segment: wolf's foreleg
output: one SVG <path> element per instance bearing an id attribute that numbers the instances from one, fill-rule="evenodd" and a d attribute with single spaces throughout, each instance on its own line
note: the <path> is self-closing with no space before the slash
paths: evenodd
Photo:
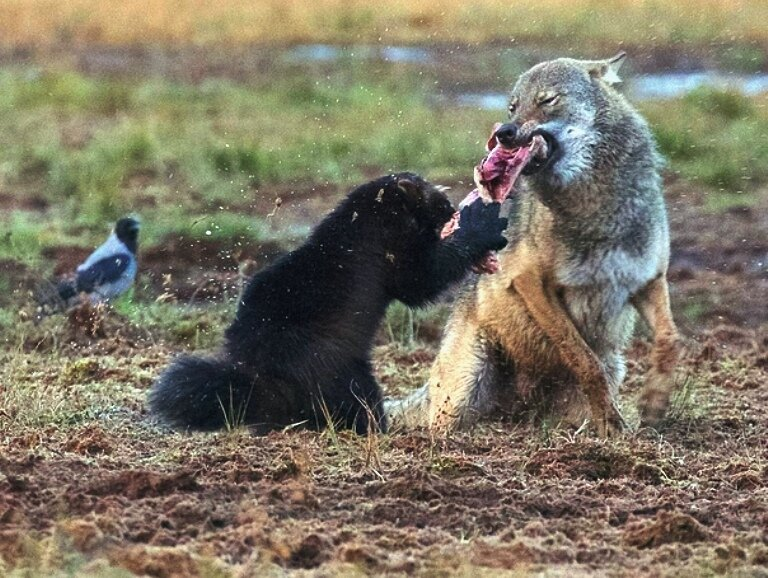
<path id="1" fill-rule="evenodd" d="M 388 420 L 390 432 L 400 430 L 428 426 L 428 420 L 429 390 L 429 385 L 426 384 L 412 392 L 405 398 L 384 400 L 384 412 Z"/>
<path id="2" fill-rule="evenodd" d="M 599 435 L 603 437 L 619 433 L 625 429 L 625 423 L 619 411 L 600 360 L 584 340 L 557 297 L 553 283 L 546 283 L 538 270 L 528 269 L 515 277 L 513 282 L 515 290 L 519 293 L 533 319 L 547 335 L 560 355 L 564 363 L 576 376 L 589 402 L 593 419 Z"/>
<path id="3" fill-rule="evenodd" d="M 493 351 L 493 345 L 476 324 L 463 318 L 456 326 L 456 330 L 446 332 L 439 354 L 432 367 L 428 384 L 429 392 L 429 424 L 431 429 L 439 431 L 447 431 L 468 426 L 489 413 L 496 407 L 496 390 L 498 386 L 499 372 Z"/>

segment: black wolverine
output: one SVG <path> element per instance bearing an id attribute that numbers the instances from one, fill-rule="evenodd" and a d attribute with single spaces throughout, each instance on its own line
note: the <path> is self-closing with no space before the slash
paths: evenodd
<path id="1" fill-rule="evenodd" d="M 223 349 L 214 357 L 181 356 L 158 379 L 149 395 L 150 409 L 166 423 L 180 429 L 212 430 L 245 423 L 258 433 L 299 423 L 313 429 L 323 429 L 331 419 L 336 426 L 364 433 L 370 429 L 386 431 L 381 390 L 372 373 L 370 354 L 375 334 L 389 304 L 396 299 L 412 307 L 426 304 L 455 282 L 460 281 L 486 252 L 503 248 L 507 242 L 502 233 L 508 222 L 499 216 L 499 204 L 477 201 L 462 210 L 459 229 L 443 241 L 439 232 L 455 211 L 441 190 L 413 173 L 402 173 L 383 177 L 358 187 L 318 225 L 304 244 L 255 275 L 242 296 L 234 321 L 226 331 Z"/>

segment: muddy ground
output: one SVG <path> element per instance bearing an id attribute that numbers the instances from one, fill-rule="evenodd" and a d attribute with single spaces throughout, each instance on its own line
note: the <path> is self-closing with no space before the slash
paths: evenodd
<path id="1" fill-rule="evenodd" d="M 289 431 L 256 438 L 241 431 L 181 436 L 158 428 L 147 415 L 144 398 L 153 378 L 179 348 L 129 326 L 118 314 L 108 314 L 99 331 L 88 335 L 79 319 L 64 324 L 57 341 L 4 351 L 5 377 L 37 384 L 40 400 L 61 399 L 57 421 L 48 425 L 0 415 L 13 426 L 0 428 L 0 556 L 6 568 L 28 568 L 30 575 L 120 575 L 120 571 L 149 576 L 411 575 L 684 575 L 768 576 L 768 194 L 756 205 L 713 214 L 704 208 L 706 195 L 685 182 L 672 181 L 667 184 L 674 253 L 671 269 L 673 306 L 688 341 L 674 413 L 659 431 L 638 430 L 619 440 L 602 441 L 590 435 L 498 420 L 447 439 L 432 439 L 425 430 L 364 439 L 346 433 Z M 223 291 L 202 298 L 225 297 L 236 290 L 237 273 L 230 254 L 215 246 L 195 250 L 202 260 L 180 259 L 190 249 L 181 245 L 143 255 L 147 292 L 161 290 L 163 275 L 172 270 L 176 284 L 165 288 L 183 301 L 211 279 L 220 279 Z M 437 347 L 436 331 L 423 331 L 423 341 L 412 347 L 383 341 L 376 354 L 378 375 L 391 391 L 419 384 Z M 631 349 L 629 375 L 622 400 L 629 417 L 647 366 L 648 343 L 640 336 Z M 287 195 L 282 218 L 288 219 L 310 193 Z M 81 256 L 63 249 L 48 255 L 63 267 Z M 6 266 L 20 285 L 29 278 L 23 267 Z M 252 256 L 268 260 L 273 248 L 253 248 Z"/>

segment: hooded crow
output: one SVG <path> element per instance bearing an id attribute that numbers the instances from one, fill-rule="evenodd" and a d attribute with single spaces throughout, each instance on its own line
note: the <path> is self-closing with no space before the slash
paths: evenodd
<path id="1" fill-rule="evenodd" d="M 123 293 L 132 286 L 137 272 L 137 263 L 136 256 L 138 243 L 139 221 L 131 217 L 126 217 L 118 220 L 113 231 L 105 242 L 100 246 L 81 264 L 77 267 L 75 280 L 61 281 L 57 286 L 58 295 L 65 303 L 79 294 L 85 293 L 92 304 L 109 301 Z"/>

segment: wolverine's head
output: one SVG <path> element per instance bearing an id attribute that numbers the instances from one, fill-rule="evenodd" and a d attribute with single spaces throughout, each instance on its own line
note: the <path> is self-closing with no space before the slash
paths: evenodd
<path id="1" fill-rule="evenodd" d="M 455 210 L 444 192 L 445 188 L 431 183 L 415 173 L 405 172 L 385 176 L 363 185 L 351 192 L 348 198 L 336 211 L 350 214 L 351 232 L 365 229 L 369 240 L 369 244 L 373 243 L 374 237 L 388 243 L 394 238 L 396 245 L 406 245 L 424 232 L 436 238 L 444 224 L 451 219 Z"/>
<path id="2" fill-rule="evenodd" d="M 497 129 L 496 136 L 500 145 L 511 148 L 527 145 L 536 134 L 543 136 L 547 144 L 538 156 L 534 156 L 523 171 L 524 175 L 533 175 L 564 187 L 577 180 L 593 167 L 593 151 L 600 137 L 596 121 L 599 115 L 605 108 L 608 86 L 621 81 L 617 73 L 626 55 L 622 53 L 612 58 L 602 61 L 584 61 L 564 58 L 540 63 L 521 75 L 511 91 L 509 109 L 510 121 Z"/>

